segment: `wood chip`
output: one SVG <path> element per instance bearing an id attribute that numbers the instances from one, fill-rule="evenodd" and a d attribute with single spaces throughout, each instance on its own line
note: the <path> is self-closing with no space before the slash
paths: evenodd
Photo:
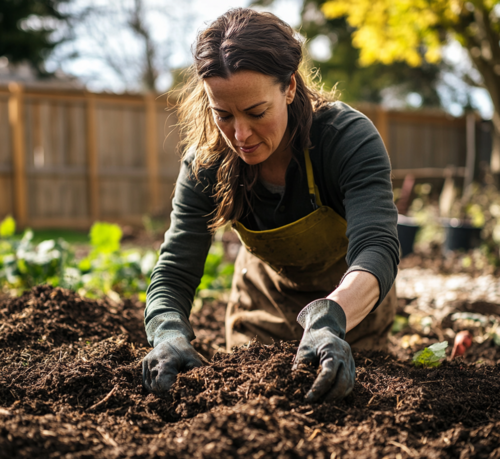
<path id="1" fill-rule="evenodd" d="M 118 385 L 116 385 L 103 399 L 95 404 L 89 408 L 89 410 L 93 410 L 99 406 L 103 404 L 112 397 L 112 396 L 116 391 L 118 387 Z"/>
<path id="2" fill-rule="evenodd" d="M 310 436 L 309 435 L 308 441 L 310 441 L 314 439 L 320 432 L 321 434 L 321 430 L 317 429 L 316 428 Z"/>
<path id="3" fill-rule="evenodd" d="M 388 443 L 393 445 L 394 446 L 398 447 L 403 451 L 409 455 L 409 456 L 414 457 L 416 456 L 414 451 L 413 451 L 409 448 L 407 446 L 395 441 L 389 441 Z"/>
<path id="4" fill-rule="evenodd" d="M 118 445 L 102 427 L 97 427 L 96 431 L 97 430 L 100 433 L 104 440 L 106 444 L 107 444 L 110 446 L 117 447 Z"/>

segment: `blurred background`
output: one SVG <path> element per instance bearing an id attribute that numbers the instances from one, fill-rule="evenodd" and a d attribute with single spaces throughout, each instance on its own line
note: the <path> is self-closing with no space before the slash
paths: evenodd
<path id="1" fill-rule="evenodd" d="M 378 128 L 392 160 L 395 198 L 400 215 L 398 231 L 407 266 L 439 265 L 440 269 L 497 272 L 500 235 L 500 195 L 497 188 L 500 169 L 500 2 L 490 0 L 425 2 L 394 0 L 192 0 L 177 2 L 169 0 L 3 0 L 0 4 L 0 193 L 1 249 L 0 278 L 11 286 L 22 283 L 24 268 L 53 265 L 36 278 L 51 278 L 53 284 L 83 286 L 82 276 L 92 272 L 90 254 L 117 252 L 121 244 L 139 247 L 129 261 L 119 259 L 145 281 L 133 291 L 144 291 L 157 250 L 168 227 L 172 193 L 179 167 L 175 101 L 165 93 L 182 82 L 183 72 L 191 63 L 191 45 L 203 27 L 231 7 L 249 7 L 272 12 L 293 26 L 304 39 L 307 63 L 314 68 L 326 89 L 337 88 L 341 99 L 366 114 Z M 238 250 L 238 241 L 229 233 L 216 236 L 221 244 L 213 261 L 212 279 L 216 279 Z M 61 274 L 70 252 L 75 259 L 68 274 Z M 122 291 L 111 280 L 104 289 Z M 117 276 L 127 276 L 116 264 Z"/>

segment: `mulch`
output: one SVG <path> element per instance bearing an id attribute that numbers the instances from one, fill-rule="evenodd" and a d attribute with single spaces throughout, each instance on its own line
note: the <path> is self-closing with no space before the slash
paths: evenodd
<path id="1" fill-rule="evenodd" d="M 354 390 L 345 400 L 333 403 L 306 404 L 303 400 L 317 373 L 317 369 L 305 366 L 292 373 L 291 366 L 298 342 L 264 345 L 254 342 L 229 354 L 219 351 L 224 345 L 224 304 L 217 302 L 208 303 L 191 318 L 197 334 L 196 348 L 212 359 L 210 365 L 181 374 L 172 389 L 162 398 L 147 393 L 142 387 L 141 362 L 149 350 L 143 330 L 143 304 L 127 299 L 120 303 L 83 299 L 68 290 L 39 285 L 16 299 L 0 298 L 0 458 L 240 458 L 435 458 L 500 458 L 500 362 L 486 364 L 462 360 L 446 361 L 437 369 L 414 368 L 409 361 L 391 354 L 370 352 L 354 353 L 358 376 Z"/>

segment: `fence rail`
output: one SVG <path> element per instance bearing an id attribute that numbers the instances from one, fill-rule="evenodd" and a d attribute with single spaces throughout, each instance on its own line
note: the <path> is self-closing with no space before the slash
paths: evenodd
<path id="1" fill-rule="evenodd" d="M 171 209 L 171 196 L 179 168 L 176 146 L 179 141 L 175 112 L 167 110 L 166 98 L 153 96 L 96 94 L 83 91 L 47 91 L 27 89 L 13 82 L 6 87 L 0 87 L 0 218 L 8 214 L 14 215 L 20 227 L 47 227 L 88 228 L 94 220 L 102 220 L 133 224 L 140 222 L 144 214 L 167 214 Z M 400 178 L 409 171 L 432 170 L 433 176 L 443 177 L 442 171 L 449 165 L 464 168 L 466 160 L 466 118 L 453 118 L 441 113 L 386 111 L 374 106 L 358 106 L 377 126 L 388 149 L 396 178 Z"/>

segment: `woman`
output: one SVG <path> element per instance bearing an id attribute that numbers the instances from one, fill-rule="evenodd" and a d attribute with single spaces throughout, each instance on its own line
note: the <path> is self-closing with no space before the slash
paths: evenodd
<path id="1" fill-rule="evenodd" d="M 144 387 L 160 394 L 168 390 L 179 372 L 204 364 L 190 342 L 195 337 L 188 320 L 193 296 L 201 278 L 213 231 L 231 221 L 243 244 L 236 261 L 231 296 L 227 307 L 226 328 L 228 349 L 257 337 L 263 343 L 302 338 L 293 366 L 308 362 L 321 365 L 322 370 L 305 399 L 310 400 L 343 398 L 353 389 L 356 369 L 350 347 L 383 349 L 395 310 L 394 280 L 397 272 L 399 249 L 396 230 L 397 212 L 393 203 L 389 159 L 377 131 L 366 117 L 341 102 L 330 103 L 322 93 L 307 85 L 299 70 L 303 52 L 294 30 L 270 13 L 258 13 L 248 8 L 227 11 L 199 35 L 194 49 L 194 75 L 179 108 L 179 119 L 187 145 L 176 187 L 171 221 L 148 292 L 145 322 L 149 342 L 155 347 L 143 361 Z"/>

